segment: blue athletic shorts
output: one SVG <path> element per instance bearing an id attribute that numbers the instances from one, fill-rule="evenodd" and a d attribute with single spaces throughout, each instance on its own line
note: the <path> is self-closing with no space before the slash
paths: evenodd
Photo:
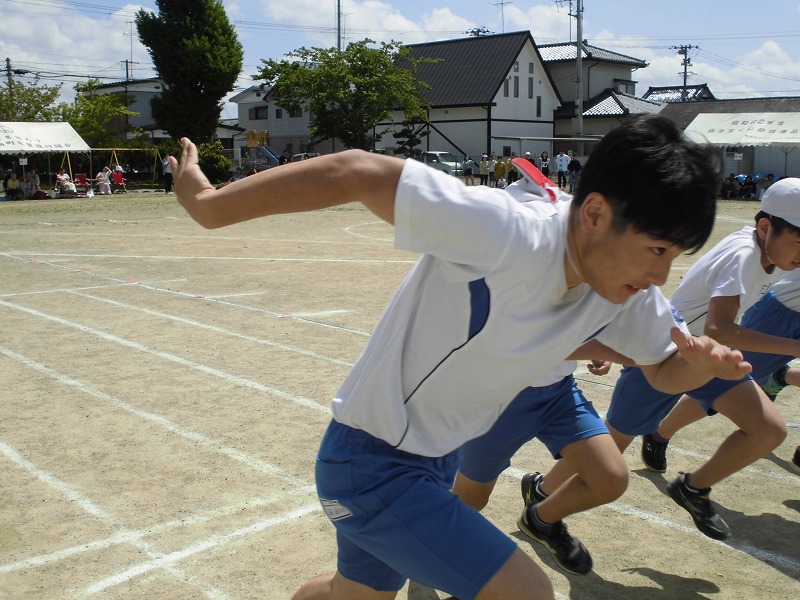
<path id="1" fill-rule="evenodd" d="M 363 431 L 332 421 L 323 439 L 317 460 L 316 475 L 318 493 L 324 510 L 336 528 L 339 572 L 347 578 L 379 591 L 396 591 L 402 588 L 408 578 L 466 600 L 473 599 L 505 563 L 518 546 L 479 513 L 462 502 L 450 491 L 459 462 L 457 451 L 440 458 L 423 457 L 400 451 Z"/>
<path id="2" fill-rule="evenodd" d="M 677 403 L 683 394 L 667 394 L 659 391 L 650 386 L 641 369 L 634 367 L 623 367 L 614 389 L 610 405 L 606 417 L 608 423 L 623 434 L 630 435 L 650 434 L 656 431 L 660 423 Z M 698 402 L 709 415 L 716 414 L 711 405 L 719 396 L 746 381 L 752 381 L 753 377 L 749 375 L 738 380 L 713 379 L 703 386 L 686 392 L 690 396 Z"/>
<path id="3" fill-rule="evenodd" d="M 800 313 L 784 306 L 770 291 L 753 306 L 744 313 L 741 323 L 742 326 L 763 333 L 791 339 L 800 339 Z M 760 385 L 765 384 L 771 374 L 794 359 L 794 355 L 782 355 L 752 352 L 743 352 L 745 360 L 751 363 L 753 368 L 752 377 Z"/>
<path id="4" fill-rule="evenodd" d="M 555 458 L 559 458 L 561 450 L 571 443 L 600 434 L 607 434 L 608 430 L 591 403 L 583 395 L 571 375 L 552 385 L 538 388 L 529 387 L 522 391 L 505 410 L 489 432 L 465 444 L 462 448 L 461 472 L 474 481 L 484 483 L 496 480 L 503 471 L 510 466 L 513 455 L 526 443 L 535 438 L 540 439 Z"/>

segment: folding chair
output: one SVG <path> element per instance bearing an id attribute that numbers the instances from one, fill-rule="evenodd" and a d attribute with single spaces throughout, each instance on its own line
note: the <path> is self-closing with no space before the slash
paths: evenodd
<path id="1" fill-rule="evenodd" d="M 85 173 L 76 173 L 74 179 L 74 183 L 77 191 L 79 195 L 88 195 L 88 193 L 91 189 L 91 185 L 90 181 Z"/>
<path id="2" fill-rule="evenodd" d="M 118 193 L 127 193 L 126 183 L 127 179 L 124 176 L 123 172 L 117 171 L 112 171 L 112 179 L 114 187 L 114 191 Z"/>

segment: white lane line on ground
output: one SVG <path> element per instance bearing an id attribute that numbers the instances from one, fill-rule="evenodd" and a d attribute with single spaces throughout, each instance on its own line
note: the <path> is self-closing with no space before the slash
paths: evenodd
<path id="1" fill-rule="evenodd" d="M 278 477 L 295 485 L 303 486 L 308 484 L 306 480 L 294 476 L 273 465 L 239 450 L 225 445 L 214 439 L 184 427 L 160 415 L 150 412 L 129 404 L 111 395 L 96 389 L 81 381 L 59 372 L 0 345 L 0 353 L 26 365 L 26 366 L 52 378 L 65 385 L 75 388 L 88 395 L 111 404 L 123 410 L 160 426 L 180 436 L 202 445 L 211 450 L 222 454 L 234 460 L 261 472 Z"/>
<path id="2" fill-rule="evenodd" d="M 705 541 L 735 550 L 767 563 L 780 565 L 784 570 L 790 570 L 800 574 L 800 561 L 780 553 L 774 552 L 735 540 L 730 540 L 723 542 L 715 540 L 704 535 L 695 528 L 659 516 L 634 506 L 618 502 L 613 502 L 598 507 L 638 518 L 650 524 L 678 531 Z M 519 481 L 526 472 L 513 467 L 505 470 L 503 475 L 513 478 Z M 687 520 L 691 518 L 687 514 Z"/>
<path id="3" fill-rule="evenodd" d="M 71 486 L 51 474 L 44 471 L 13 448 L 0 440 L 0 452 L 15 464 L 30 473 L 38 479 L 53 488 L 71 502 L 78 505 L 90 514 L 112 528 L 119 529 L 123 528 L 123 524 L 98 506 L 91 500 L 81 494 Z M 201 580 L 184 572 L 178 567 L 171 563 L 167 563 L 166 566 L 169 573 L 182 581 L 195 585 L 201 589 L 206 597 L 215 600 L 224 600 L 228 597 L 224 592 Z M 164 554 L 142 539 L 135 539 L 130 542 L 154 560 L 159 560 Z"/>
<path id="4" fill-rule="evenodd" d="M 394 243 L 394 237 L 392 229 L 389 232 L 385 237 L 378 237 L 378 236 L 361 233 L 357 230 L 364 227 L 385 226 L 390 228 L 392 227 L 384 221 L 376 221 L 372 222 L 368 222 L 354 225 L 344 228 L 344 231 L 349 234 L 354 236 L 376 241 Z"/>
<path id="5" fill-rule="evenodd" d="M 145 259 L 185 261 L 189 260 L 198 261 L 268 262 L 309 263 L 387 264 L 415 264 L 417 260 L 403 259 L 376 259 L 305 257 L 300 258 L 282 257 L 252 257 L 184 255 L 153 255 L 131 254 L 92 254 L 15 251 L 13 255 L 29 257 L 47 257 L 52 263 L 58 258 L 92 258 L 134 260 L 141 260 Z"/>
<path id="6" fill-rule="evenodd" d="M 128 543 L 196 525 L 205 523 L 241 513 L 242 511 L 261 508 L 280 502 L 284 502 L 294 496 L 303 496 L 315 493 L 315 485 L 309 484 L 303 487 L 283 491 L 268 497 L 260 497 L 216 509 L 211 509 L 173 520 L 151 525 L 143 529 L 122 531 L 110 537 L 62 549 L 0 566 L 0 574 L 38 567 L 68 559 L 75 556 L 89 552 L 106 550 L 117 545 Z"/>
<path id="7" fill-rule="evenodd" d="M 66 326 L 70 327 L 110 342 L 161 358 L 224 380 L 238 385 L 273 395 L 279 398 L 288 400 L 301 406 L 323 413 L 330 413 L 330 408 L 311 399 L 286 392 L 237 375 L 233 374 L 165 352 L 151 348 L 139 343 L 99 330 L 33 309 L 0 300 L 0 305 Z"/>
<path id="8" fill-rule="evenodd" d="M 158 292 L 196 300 L 201 299 L 205 301 L 248 311 L 284 318 L 288 317 L 298 321 L 329 329 L 353 334 L 365 337 L 370 337 L 370 332 L 361 331 L 337 325 L 332 325 L 282 312 L 278 312 L 218 299 L 220 297 L 206 297 L 202 294 L 181 292 L 131 280 L 124 280 L 89 271 L 82 271 L 84 274 L 114 282 L 119 285 L 133 285 Z M 66 269 L 62 265 L 43 261 L 37 261 L 38 264 L 58 269 Z M 0 256 L 5 256 L 18 260 L 24 260 L 7 254 L 0 253 Z M 185 281 L 185 279 L 180 279 L 179 281 Z"/>
<path id="9" fill-rule="evenodd" d="M 235 530 L 226 534 L 216 535 L 179 550 L 140 564 L 104 579 L 92 585 L 85 590 L 85 595 L 90 596 L 157 569 L 164 568 L 197 554 L 211 550 L 240 538 L 265 531 L 289 522 L 295 521 L 305 515 L 320 510 L 319 504 L 309 504 L 281 515 L 260 520 L 249 525 Z"/>
<path id="10" fill-rule="evenodd" d="M 342 360 L 337 358 L 292 346 L 287 345 L 254 336 L 243 334 L 217 326 L 211 325 L 171 314 L 163 313 L 122 302 L 79 292 L 67 290 L 68 292 L 81 297 L 113 305 L 122 308 L 177 322 L 185 325 L 244 340 L 313 358 L 341 365 L 349 368 L 353 366 L 352 362 Z"/>

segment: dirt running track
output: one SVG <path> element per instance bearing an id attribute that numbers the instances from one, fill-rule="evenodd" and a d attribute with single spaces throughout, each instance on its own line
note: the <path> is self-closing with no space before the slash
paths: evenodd
<path id="1" fill-rule="evenodd" d="M 170 196 L 141 193 L 101 198 L 0 203 L 0 599 L 287 599 L 306 578 L 335 568 L 334 530 L 320 510 L 312 486 L 315 451 L 329 417 L 328 401 L 359 354 L 390 295 L 416 258 L 392 249 L 390 228 L 359 207 L 280 217 L 208 232 L 191 221 Z M 691 470 L 707 457 L 732 427 L 724 418 L 707 419 L 680 434 L 671 447 L 669 471 L 663 476 L 642 470 L 636 443 L 628 452 L 631 486 L 618 502 L 569 519 L 570 528 L 594 553 L 595 572 L 587 576 L 567 576 L 557 569 L 548 553 L 521 538 L 514 523 L 522 506 L 517 486 L 524 471 L 548 469 L 552 459 L 538 441 L 523 448 L 501 480 L 485 514 L 545 567 L 561 600 L 800 599 L 800 476 L 791 470 L 790 456 L 800 441 L 798 391 L 784 391 L 777 401 L 790 427 L 787 441 L 773 454 L 717 487 L 714 496 L 735 535 L 727 544 L 699 535 L 687 515 L 664 494 L 665 485 L 680 470 Z M 753 221 L 756 203 L 730 202 L 723 204 L 714 240 Z M 616 374 L 596 379 L 581 369 L 582 388 L 605 412 Z M 403 599 L 436 600 L 441 594 L 411 585 L 398 596 Z M 669 293 L 694 257 L 681 257 L 666 288 Z"/>

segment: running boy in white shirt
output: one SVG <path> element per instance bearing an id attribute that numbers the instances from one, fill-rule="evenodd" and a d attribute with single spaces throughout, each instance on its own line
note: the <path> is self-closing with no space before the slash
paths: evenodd
<path id="1" fill-rule="evenodd" d="M 800 368 L 790 368 L 788 363 L 800 355 L 800 268 L 789 272 L 779 281 L 753 306 L 742 317 L 741 326 L 749 330 L 773 337 L 775 349 L 783 348 L 779 353 L 743 351 L 744 358 L 753 366 L 751 376 L 773 402 L 779 390 L 791 383 L 800 384 Z M 643 452 L 642 459 L 650 470 L 665 470 L 667 465 L 666 456 L 667 445 L 677 432 L 686 426 L 705 417 L 707 413 L 700 404 L 687 395 L 682 398 L 679 403 L 660 424 L 654 437 L 665 442 L 651 441 L 652 450 Z M 800 446 L 792 456 L 792 463 L 800 469 Z"/>
<path id="2" fill-rule="evenodd" d="M 746 329 L 738 324 L 742 314 L 788 271 L 800 266 L 800 179 L 785 179 L 772 186 L 764 195 L 754 227 L 747 227 L 724 238 L 690 268 L 671 297 L 671 302 L 684 318 L 691 332 L 696 335 L 705 334 L 741 350 L 765 351 L 800 356 L 800 342 Z M 779 412 L 751 377 L 747 376 L 740 382 L 716 379 L 687 393 L 707 412 L 718 412 L 728 417 L 738 427 L 703 466 L 689 474 L 682 473 L 666 489 L 674 501 L 689 512 L 699 530 L 709 537 L 722 540 L 730 536 L 730 528 L 716 512 L 708 497 L 712 486 L 760 458 L 778 446 L 786 436 L 785 424 Z M 625 367 L 617 381 L 606 419 L 610 432 L 622 452 L 638 434 L 643 436 L 642 454 L 649 468 L 662 472 L 667 469 L 664 455 L 666 441 L 656 433 L 662 419 L 676 406 L 682 395 L 665 393 L 652 387 L 638 367 Z M 538 486 L 543 493 L 554 491 L 575 472 L 574 466 L 559 460 Z"/>
<path id="3" fill-rule="evenodd" d="M 486 432 L 517 395 L 558 371 L 583 343 L 593 338 L 627 356 L 638 359 L 655 387 L 674 392 L 699 386 L 713 375 L 738 379 L 750 371 L 740 354 L 705 337 L 694 337 L 681 330 L 660 290 L 675 256 L 703 245 L 713 227 L 717 178 L 713 151 L 687 141 L 669 120 L 653 116 L 611 132 L 597 145 L 598 166 L 589 159 L 585 168 L 586 194 L 569 203 L 519 202 L 537 197 L 518 184 L 505 191 L 479 186 L 470 187 L 420 163 L 354 150 L 287 165 L 215 189 L 198 168 L 196 146 L 184 138 L 181 165 L 171 159 L 177 197 L 193 218 L 210 229 L 274 214 L 312 210 L 358 201 L 395 227 L 396 246 L 423 254 L 392 299 L 364 351 L 332 401 L 333 419 L 319 449 L 316 471 L 317 488 L 324 511 L 336 528 L 338 551 L 337 571 L 309 580 L 293 599 L 392 599 L 408 578 L 467 600 L 552 600 L 552 587 L 545 573 L 505 534 L 450 492 L 462 444 Z"/>

